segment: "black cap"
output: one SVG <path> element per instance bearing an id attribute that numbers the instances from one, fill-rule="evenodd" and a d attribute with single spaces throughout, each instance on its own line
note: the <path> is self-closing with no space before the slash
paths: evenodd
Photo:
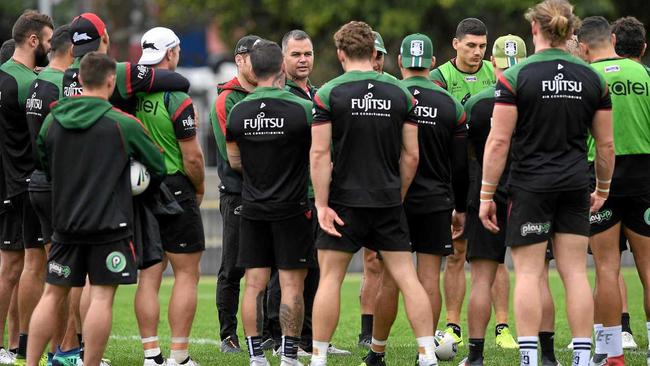
<path id="1" fill-rule="evenodd" d="M 94 13 L 83 13 L 73 19 L 70 25 L 70 38 L 73 45 L 73 53 L 74 57 L 80 57 L 90 52 L 98 50 L 101 41 L 101 37 L 106 33 L 106 27 L 103 21 Z"/>
<path id="2" fill-rule="evenodd" d="M 254 35 L 247 35 L 243 37 L 237 42 L 235 49 L 235 55 L 242 54 L 244 54 L 250 52 L 253 47 L 257 42 L 261 40 L 261 37 Z"/>

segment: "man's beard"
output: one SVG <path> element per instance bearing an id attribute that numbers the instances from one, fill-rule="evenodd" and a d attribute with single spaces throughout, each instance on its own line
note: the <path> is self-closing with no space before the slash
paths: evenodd
<path id="1" fill-rule="evenodd" d="M 39 43 L 38 47 L 36 48 L 34 52 L 35 60 L 35 66 L 38 67 L 45 67 L 49 64 L 48 53 L 44 48 L 42 43 Z"/>

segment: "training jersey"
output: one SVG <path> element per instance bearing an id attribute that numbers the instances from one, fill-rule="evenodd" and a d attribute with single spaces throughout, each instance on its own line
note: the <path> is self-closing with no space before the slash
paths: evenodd
<path id="1" fill-rule="evenodd" d="M 245 98 L 249 93 L 241 84 L 238 79 L 235 77 L 229 81 L 218 85 L 217 90 L 218 95 L 210 114 L 210 121 L 212 125 L 218 150 L 217 159 L 217 172 L 221 182 L 219 188 L 221 192 L 232 194 L 240 195 L 242 190 L 242 176 L 230 167 L 227 154 L 226 145 L 226 127 L 229 114 L 234 105 Z"/>
<path id="2" fill-rule="evenodd" d="M 318 89 L 307 79 L 307 90 L 304 89 L 296 84 L 294 81 L 287 78 L 285 85 L 285 90 L 286 90 L 297 96 L 312 102 L 315 95 Z M 315 198 L 312 181 L 309 178 L 308 191 L 308 196 L 311 200 Z"/>
<path id="3" fill-rule="evenodd" d="M 612 117 L 616 158 L 610 191 L 610 196 L 633 196 L 640 195 L 650 192 L 650 127 L 650 75 L 645 71 L 645 67 L 639 63 L 626 58 L 601 59 L 590 65 L 603 77 L 608 84 L 613 108 Z M 589 151 L 589 161 L 593 161 L 596 155 L 595 142 L 591 134 L 588 141 Z"/>
<path id="4" fill-rule="evenodd" d="M 430 78 L 438 85 L 447 91 L 463 104 L 473 95 L 488 87 L 493 86 L 496 82 L 492 63 L 483 59 L 478 71 L 471 73 L 466 73 L 459 70 L 456 65 L 456 57 L 430 72 Z"/>
<path id="5" fill-rule="evenodd" d="M 481 185 L 477 182 L 481 182 L 483 161 L 486 142 L 491 129 L 492 119 L 492 114 L 495 101 L 495 87 L 493 86 L 483 90 L 477 94 L 472 96 L 465 104 L 465 110 L 467 115 L 468 137 L 469 148 L 477 163 L 478 168 L 475 172 L 476 176 L 469 179 L 478 183 L 471 185 L 468 200 L 470 207 L 478 209 Z M 507 204 L 507 192 L 506 185 L 509 172 L 510 159 L 508 159 L 494 196 L 494 201 L 500 204 Z"/>
<path id="6" fill-rule="evenodd" d="M 34 158 L 26 116 L 26 105 L 29 89 L 37 74 L 31 69 L 12 58 L 0 67 L 0 112 L 3 116 L 0 127 L 0 138 L 3 164 L 7 197 L 13 197 L 27 191 L 29 178 L 34 168 Z"/>
<path id="7" fill-rule="evenodd" d="M 226 140 L 237 144 L 240 151 L 243 176 L 242 203 L 241 216 L 257 220 L 279 220 L 301 214 L 308 210 L 307 189 L 309 173 L 309 151 L 311 144 L 312 103 L 285 90 L 271 87 L 258 87 L 231 110 L 226 129 Z"/>
<path id="8" fill-rule="evenodd" d="M 29 130 L 31 142 L 31 149 L 36 168 L 41 169 L 36 146 L 36 138 L 45 119 L 50 111 L 51 104 L 62 97 L 62 83 L 64 72 L 50 67 L 45 67 L 38 75 L 29 88 L 28 97 L 26 104 L 26 119 Z"/>
<path id="9" fill-rule="evenodd" d="M 416 124 L 418 119 L 414 112 L 415 100 L 408 90 L 397 81 L 387 76 L 371 71 L 350 71 L 328 82 L 318 91 L 314 100 L 315 113 L 313 125 L 331 123 L 332 135 L 332 157 L 333 167 L 328 202 L 350 207 L 395 207 L 401 204 L 401 186 L 399 164 L 402 142 L 402 129 L 405 122 Z"/>
<path id="10" fill-rule="evenodd" d="M 424 213 L 448 210 L 454 208 L 454 202 L 458 212 L 465 212 L 468 178 L 467 167 L 467 127 L 465 123 L 465 113 L 462 106 L 448 92 L 441 88 L 425 77 L 411 77 L 401 82 L 408 89 L 417 101 L 414 113 L 417 117 L 418 128 L 419 162 L 416 175 L 408 190 L 405 200 L 405 205 L 407 212 L 418 213 Z M 452 181 L 458 195 L 454 198 L 452 192 Z"/>
<path id="11" fill-rule="evenodd" d="M 531 192 L 555 192 L 582 189 L 589 186 L 589 170 L 587 158 L 587 137 L 595 113 L 601 109 L 611 109 L 611 101 L 605 81 L 589 65 L 562 50 L 550 48 L 536 53 L 520 63 L 506 70 L 499 78 L 495 93 L 496 99 L 495 103 L 516 106 L 518 115 L 510 151 L 512 159 L 509 184 Z"/>
<path id="12" fill-rule="evenodd" d="M 114 106 L 128 113 L 135 113 L 137 99 L 133 98 L 137 92 L 143 92 L 180 91 L 186 92 L 190 89 L 189 81 L 181 75 L 173 71 L 162 69 L 156 69 L 143 65 L 138 65 L 127 62 L 118 62 L 116 65 L 116 86 L 110 101 Z M 73 62 L 71 66 L 65 71 L 63 81 L 63 93 L 65 97 L 82 95 L 83 88 L 79 80 L 79 69 L 81 58 L 77 57 Z"/>
<path id="13" fill-rule="evenodd" d="M 150 133 L 152 138 L 164 151 L 165 166 L 167 175 L 172 175 L 177 173 L 186 174 L 183 162 L 183 156 L 180 148 L 179 141 L 189 140 L 195 137 L 197 132 L 196 117 L 192 101 L 188 94 L 181 92 L 159 92 L 155 93 L 137 93 L 136 116 L 145 126 Z"/>

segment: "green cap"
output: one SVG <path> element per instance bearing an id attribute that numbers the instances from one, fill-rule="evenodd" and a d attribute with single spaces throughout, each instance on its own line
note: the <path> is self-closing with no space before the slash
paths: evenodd
<path id="1" fill-rule="evenodd" d="M 492 54 L 495 60 L 496 67 L 502 69 L 506 69 L 517 64 L 527 56 L 525 43 L 521 37 L 509 34 L 508 35 L 500 37 L 494 43 Z"/>
<path id="2" fill-rule="evenodd" d="M 407 36 L 401 43 L 400 52 L 402 60 L 402 66 L 405 68 L 430 68 L 432 63 L 433 51 L 432 41 L 429 37 L 423 34 L 416 33 Z"/>
<path id="3" fill-rule="evenodd" d="M 375 48 L 378 52 L 382 52 L 384 54 L 388 54 L 386 49 L 385 48 L 384 42 L 382 37 L 378 32 L 374 31 L 373 30 L 374 40 L 375 38 L 374 43 Z"/>

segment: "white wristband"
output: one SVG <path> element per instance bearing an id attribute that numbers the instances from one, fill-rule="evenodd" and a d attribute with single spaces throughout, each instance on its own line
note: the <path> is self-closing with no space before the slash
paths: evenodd
<path id="1" fill-rule="evenodd" d="M 479 199 L 480 203 L 486 203 L 493 202 L 493 199 Z"/>
<path id="2" fill-rule="evenodd" d="M 596 190 L 599 192 L 605 193 L 609 193 L 610 191 L 610 189 L 606 189 L 598 188 L 597 186 Z"/>
<path id="3" fill-rule="evenodd" d="M 482 185 L 491 186 L 496 186 L 499 184 L 497 183 L 493 183 L 483 180 L 482 181 Z"/>

